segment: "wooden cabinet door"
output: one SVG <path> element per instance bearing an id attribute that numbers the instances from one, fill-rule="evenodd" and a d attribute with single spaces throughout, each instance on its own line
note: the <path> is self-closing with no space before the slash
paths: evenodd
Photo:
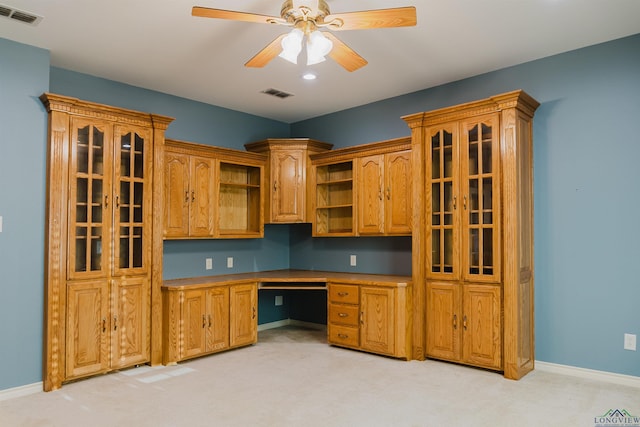
<path id="1" fill-rule="evenodd" d="M 438 283 L 428 282 L 426 289 L 426 331 L 427 335 L 426 346 L 426 352 L 427 356 L 455 361 L 460 360 L 461 352 L 461 336 L 462 320 L 459 313 L 461 301 L 460 285 L 453 283 Z"/>
<path id="2" fill-rule="evenodd" d="M 357 207 L 358 215 L 357 224 L 359 234 L 382 234 L 384 231 L 384 201 L 383 193 L 384 171 L 384 155 L 374 155 L 358 159 L 359 166 L 357 183 L 358 193 Z"/>
<path id="3" fill-rule="evenodd" d="M 402 151 L 404 152 L 392 153 L 385 155 L 384 220 L 386 234 L 411 234 L 412 200 L 411 151 Z"/>
<path id="4" fill-rule="evenodd" d="M 183 310 L 183 334 L 181 358 L 186 358 L 196 356 L 206 352 L 206 325 L 207 327 L 205 293 L 201 290 L 191 290 L 184 293 Z"/>
<path id="5" fill-rule="evenodd" d="M 66 369 L 65 378 L 70 379 L 86 375 L 98 373 L 108 370 L 110 362 L 109 346 L 111 322 L 109 316 L 109 294 L 108 285 L 105 280 L 96 280 L 94 281 L 69 282 L 67 286 L 66 347 Z"/>
<path id="6" fill-rule="evenodd" d="M 270 205 L 271 209 L 270 216 L 271 222 L 279 222 L 288 223 L 305 221 L 306 191 L 305 183 L 306 181 L 306 151 L 300 150 L 275 150 L 270 153 L 271 159 L 270 165 L 271 183 L 271 196 Z"/>
<path id="7" fill-rule="evenodd" d="M 384 354 L 393 355 L 395 351 L 395 290 L 384 288 L 361 287 L 361 300 L 360 304 L 361 318 L 360 344 L 362 349 Z"/>
<path id="8" fill-rule="evenodd" d="M 211 158 L 193 156 L 190 160 L 189 200 L 189 236 L 202 237 L 211 237 L 214 233 L 214 214 L 215 200 L 214 191 L 215 187 L 214 174 L 214 162 Z"/>
<path id="9" fill-rule="evenodd" d="M 229 291 L 229 287 L 216 287 L 205 291 L 206 295 L 207 326 L 206 331 L 206 347 L 207 351 L 216 351 L 225 349 L 229 347 L 229 314 L 230 310 Z"/>
<path id="10" fill-rule="evenodd" d="M 115 368 L 133 365 L 139 363 L 145 363 L 150 358 L 150 330 L 149 325 L 150 315 L 149 311 L 150 305 L 150 285 L 147 277 L 129 277 L 113 281 L 113 298 L 114 304 L 111 322 L 112 354 L 111 367 Z"/>
<path id="11" fill-rule="evenodd" d="M 257 284 L 250 284 L 248 285 L 235 285 L 230 287 L 230 347 L 249 344 L 253 343 L 257 341 Z"/>
<path id="12" fill-rule="evenodd" d="M 164 237 L 182 237 L 189 235 L 189 212 L 190 198 L 189 189 L 190 165 L 189 156 L 184 154 L 174 153 L 168 151 L 165 153 L 164 176 L 164 192 L 165 210 L 164 217 Z"/>
<path id="13" fill-rule="evenodd" d="M 463 285 L 463 317 L 462 321 L 463 333 L 463 362 L 489 368 L 500 369 L 502 359 L 501 350 L 502 346 L 501 335 L 501 318 L 500 287 L 489 285 Z"/>

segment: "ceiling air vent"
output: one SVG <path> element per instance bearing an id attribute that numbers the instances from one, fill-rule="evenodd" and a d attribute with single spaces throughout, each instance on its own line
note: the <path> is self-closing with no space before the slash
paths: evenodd
<path id="1" fill-rule="evenodd" d="M 18 10 L 9 6 L 0 4 L 0 16 L 17 21 L 31 25 L 35 26 L 44 18 L 29 12 Z"/>
<path id="2" fill-rule="evenodd" d="M 284 99 L 294 95 L 289 93 L 288 93 L 275 89 L 271 88 L 263 91 L 261 92 L 263 93 L 277 97 L 283 99 Z"/>

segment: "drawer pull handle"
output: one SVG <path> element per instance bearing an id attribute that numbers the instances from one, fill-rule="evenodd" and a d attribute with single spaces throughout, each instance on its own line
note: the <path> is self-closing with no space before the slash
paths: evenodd
<path id="1" fill-rule="evenodd" d="M 340 333 L 339 332 L 338 337 L 342 339 L 347 339 L 348 337 L 348 335 Z"/>
<path id="2" fill-rule="evenodd" d="M 345 297 L 343 296 L 348 296 L 349 294 L 349 292 L 338 292 L 338 296 Z"/>
<path id="3" fill-rule="evenodd" d="M 343 318 L 348 317 L 348 314 L 346 313 L 338 313 L 338 316 Z"/>

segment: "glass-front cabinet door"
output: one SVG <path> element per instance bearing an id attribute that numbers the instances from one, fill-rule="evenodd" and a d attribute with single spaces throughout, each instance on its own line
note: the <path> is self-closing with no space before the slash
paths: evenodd
<path id="1" fill-rule="evenodd" d="M 454 280 L 460 278 L 459 253 L 459 222 L 458 211 L 460 207 L 459 194 L 458 128 L 456 122 L 439 127 L 430 128 L 427 132 L 427 164 L 431 166 L 427 170 L 427 195 L 426 199 L 429 225 L 429 231 L 427 235 L 427 250 L 431 250 L 431 264 L 427 268 L 427 277 L 439 279 Z"/>
<path id="2" fill-rule="evenodd" d="M 150 222 L 145 220 L 150 214 L 151 193 L 149 184 L 152 172 L 150 160 L 152 156 L 150 135 L 148 130 L 132 127 L 126 127 L 116 126 L 115 131 L 114 164 L 114 184 L 113 188 L 114 208 L 114 273 L 118 275 L 144 273 L 150 249 L 145 246 L 151 240 L 147 237 L 150 232 L 147 226 Z"/>
<path id="3" fill-rule="evenodd" d="M 500 191 L 499 134 L 499 115 L 492 114 L 461 123 L 462 145 L 461 151 L 463 174 L 462 205 L 463 241 L 462 254 L 464 278 L 469 281 L 496 282 L 500 279 L 500 223 Z"/>
<path id="4" fill-rule="evenodd" d="M 93 120 L 75 119 L 72 122 L 72 131 L 70 144 L 69 187 L 69 220 L 68 233 L 69 237 L 68 274 L 70 279 L 103 277 L 107 275 L 109 264 L 110 239 L 108 234 L 111 218 L 109 213 L 113 201 L 109 192 L 111 168 L 108 142 L 111 138 L 111 125 Z"/>

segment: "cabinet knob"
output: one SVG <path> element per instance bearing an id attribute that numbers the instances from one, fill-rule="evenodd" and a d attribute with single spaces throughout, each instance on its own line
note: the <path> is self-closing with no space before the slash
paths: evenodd
<path id="1" fill-rule="evenodd" d="M 454 196 L 453 199 L 453 209 L 456 210 L 457 208 L 457 196 Z"/>
<path id="2" fill-rule="evenodd" d="M 453 326 L 454 330 L 456 330 L 458 325 L 457 324 L 457 316 L 455 313 L 453 316 Z"/>
<path id="3" fill-rule="evenodd" d="M 348 314 L 346 313 L 338 313 L 338 316 L 343 318 L 348 317 Z"/>
<path id="4" fill-rule="evenodd" d="M 117 316 L 114 316 L 113 321 L 114 319 L 114 326 L 113 330 L 116 331 L 118 326 L 118 320 Z"/>
<path id="5" fill-rule="evenodd" d="M 105 199 L 104 206 L 106 208 L 108 208 L 109 202 L 109 198 L 108 200 L 109 196 L 107 195 L 105 195 Z"/>
<path id="6" fill-rule="evenodd" d="M 212 321 L 210 313 L 208 316 L 208 326 L 210 329 L 212 325 Z"/>
<path id="7" fill-rule="evenodd" d="M 206 317 L 203 313 L 202 318 L 202 328 L 205 328 L 206 326 Z"/>
<path id="8" fill-rule="evenodd" d="M 102 331 L 103 333 L 106 332 L 106 318 L 103 317 L 102 322 Z"/>
<path id="9" fill-rule="evenodd" d="M 390 187 L 388 187 L 387 186 L 386 193 L 387 200 L 390 200 Z"/>
<path id="10" fill-rule="evenodd" d="M 466 332 L 467 328 L 467 317 L 465 314 L 463 317 L 463 328 Z"/>
<path id="11" fill-rule="evenodd" d="M 252 307 L 252 319 L 255 319 L 256 317 L 256 309 L 255 307 L 256 306 Z"/>
<path id="12" fill-rule="evenodd" d="M 185 202 L 188 202 L 189 200 L 189 191 L 187 191 L 189 190 L 185 191 Z"/>
<path id="13" fill-rule="evenodd" d="M 195 200 L 195 192 L 193 189 L 191 192 L 191 199 L 193 203 Z"/>

